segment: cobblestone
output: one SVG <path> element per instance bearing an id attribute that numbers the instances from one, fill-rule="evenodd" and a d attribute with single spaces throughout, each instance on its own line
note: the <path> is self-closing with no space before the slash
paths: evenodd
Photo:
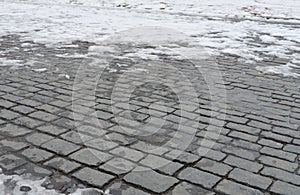
<path id="1" fill-rule="evenodd" d="M 267 147 L 264 147 L 259 151 L 263 154 L 265 154 L 276 157 L 287 160 L 293 162 L 294 162 L 297 156 L 298 155 L 288 152 L 287 152 L 280 150 Z"/>
<path id="2" fill-rule="evenodd" d="M 265 167 L 261 172 L 261 174 L 266 176 L 270 176 L 283 181 L 295 184 L 295 185 L 299 185 L 300 183 L 300 176 L 296 175 L 292 173 L 287 172 L 280 169 L 269 167 Z"/>
<path id="3" fill-rule="evenodd" d="M 41 147 L 45 148 L 58 154 L 63 155 L 67 155 L 79 149 L 80 147 L 72 143 L 59 139 L 53 139 L 43 144 Z"/>
<path id="4" fill-rule="evenodd" d="M 196 194 L 203 195 L 213 195 L 216 193 L 207 190 L 198 186 L 191 184 L 190 184 L 186 182 L 182 182 L 179 184 L 169 193 L 166 195 L 189 195 L 187 194 L 196 195 Z"/>
<path id="5" fill-rule="evenodd" d="M 92 79 L 86 82 L 87 90 L 73 89 L 77 70 L 82 63 L 82 59 L 57 57 L 58 54 L 85 54 L 89 52 L 87 48 L 95 43 L 77 41 L 70 47 L 54 48 L 35 43 L 29 56 L 41 55 L 46 56 L 38 59 L 48 71 L 41 73 L 36 73 L 26 66 L 19 69 L 0 68 L 0 166 L 5 174 L 23 174 L 41 179 L 49 178 L 47 188 L 55 187 L 60 190 L 75 187 L 95 187 L 102 190 L 110 189 L 111 194 L 165 194 L 169 195 L 200 194 L 226 194 L 230 195 L 259 194 L 299 194 L 300 178 L 300 136 L 299 131 L 300 105 L 297 79 L 271 75 L 258 74 L 254 67 L 243 63 L 239 58 L 225 54 L 217 57 L 220 70 L 224 73 L 223 80 L 226 89 L 227 101 L 225 110 L 224 103 L 212 105 L 212 97 L 203 78 L 196 79 L 193 66 L 184 60 L 172 60 L 169 56 L 159 55 L 155 63 L 136 57 L 134 61 L 126 58 L 126 54 L 137 49 L 148 49 L 153 47 L 146 45 L 108 44 L 120 53 L 111 52 L 111 61 L 95 87 Z M 121 74 L 127 72 L 132 66 L 146 63 L 148 68 L 155 67 L 158 74 L 154 78 L 149 74 L 131 72 L 130 76 L 120 79 Z M 187 81 L 180 80 L 176 74 L 177 70 L 190 76 L 198 94 L 198 100 L 186 91 Z M 20 38 L 0 37 L 0 50 L 7 50 L 24 42 Z M 166 85 L 167 81 L 174 83 L 179 93 L 187 100 L 182 107 L 177 94 Z M 286 64 L 286 60 L 273 58 L 257 65 Z M 210 60 L 200 64 L 202 69 L 212 73 Z M 127 102 L 125 93 L 133 84 L 137 85 Z M 116 86 L 116 81 L 120 81 L 120 88 L 115 91 L 116 99 L 112 101 L 111 93 Z M 26 58 L 23 50 L 7 58 Z M 116 116 L 131 117 L 132 121 L 117 122 Z M 98 69 L 91 66 L 88 74 L 93 78 Z M 144 83 L 148 76 L 159 83 Z M 165 67 L 167 62 L 179 69 L 174 70 Z M 78 104 L 78 109 L 73 113 L 72 104 Z M 112 109 L 112 105 L 119 107 L 118 113 Z M 133 129 L 134 124 L 140 125 L 137 132 Z M 207 153 L 201 154 L 203 147 L 208 148 Z M 70 78 L 61 77 L 60 74 L 68 74 Z M 180 121 L 184 123 L 179 130 L 178 125 Z M 89 55 L 84 60 L 92 60 Z M 163 125 L 159 119 L 166 120 Z M 219 82 L 215 87 L 222 87 Z M 128 127 L 121 128 L 122 123 Z M 120 67 L 116 64 L 127 64 Z M 147 135 L 136 135 L 143 132 Z M 92 117 L 89 113 L 97 114 Z"/>
<path id="6" fill-rule="evenodd" d="M 114 179 L 114 176 L 98 171 L 95 170 L 87 167 L 84 168 L 74 173 L 73 176 L 80 180 L 88 183 L 91 185 L 96 186 L 102 188 L 103 188 L 103 186 L 113 179 Z"/>
<path id="7" fill-rule="evenodd" d="M 100 164 L 101 163 L 105 162 L 113 157 L 110 155 L 97 150 L 84 148 L 76 152 L 70 156 L 69 157 L 74 160 L 81 163 L 92 166 L 96 166 Z"/>
<path id="8" fill-rule="evenodd" d="M 212 188 L 217 182 L 221 180 L 221 178 L 212 174 L 198 170 L 197 169 L 189 167 L 180 172 L 180 173 L 178 176 L 180 179 L 188 181 L 202 186 L 206 188 Z"/>
<path id="9" fill-rule="evenodd" d="M 213 173 L 217 175 L 225 176 L 228 172 L 232 170 L 232 167 L 228 166 L 228 165 L 211 160 L 207 159 L 201 159 L 196 165 L 196 167 L 209 172 Z"/>
<path id="10" fill-rule="evenodd" d="M 224 161 L 226 163 L 233 166 L 256 173 L 260 171 L 263 167 L 263 165 L 248 160 L 233 156 L 229 155 Z"/>
<path id="11" fill-rule="evenodd" d="M 270 191 L 278 194 L 295 195 L 299 194 L 300 192 L 300 187 L 296 186 L 280 181 L 276 181 L 271 187 Z"/>
<path id="12" fill-rule="evenodd" d="M 70 161 L 60 157 L 56 157 L 44 163 L 45 165 L 56 169 L 61 171 L 65 173 L 69 173 L 74 170 L 80 167 L 81 165 L 78 163 Z"/>
<path id="13" fill-rule="evenodd" d="M 179 181 L 178 180 L 172 177 L 166 176 L 158 173 L 152 170 L 148 170 L 142 167 L 138 167 L 124 177 L 125 181 L 126 181 L 133 184 L 138 185 L 155 193 L 162 193 L 166 191 Z"/>
<path id="14" fill-rule="evenodd" d="M 265 177 L 240 169 L 236 168 L 232 171 L 231 171 L 228 177 L 237 181 L 253 187 L 256 187 L 264 190 L 268 188 L 271 185 L 272 181 L 270 178 Z"/>
<path id="15" fill-rule="evenodd" d="M 217 185 L 216 190 L 222 193 L 229 195 L 242 195 L 240 194 L 247 195 L 263 195 L 264 193 L 256 189 L 248 187 L 244 185 L 239 184 L 229 180 L 223 180 Z"/>

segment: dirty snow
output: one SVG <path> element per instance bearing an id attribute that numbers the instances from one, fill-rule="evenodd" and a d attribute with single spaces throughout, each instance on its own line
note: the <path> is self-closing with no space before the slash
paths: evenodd
<path id="1" fill-rule="evenodd" d="M 284 1 L 274 0 L 270 1 L 266 0 L 230 0 L 226 1 L 220 0 L 192 0 L 184 2 L 177 0 L 167 0 L 163 1 L 153 0 L 117 0 L 113 1 L 103 0 L 55 0 L 51 1 L 41 0 L 0 0 L 0 31 L 1 35 L 16 33 L 21 34 L 23 39 L 46 44 L 50 47 L 59 44 L 66 45 L 75 40 L 80 40 L 94 42 L 99 44 L 109 36 L 120 31 L 145 26 L 159 26 L 177 30 L 190 36 L 193 44 L 204 46 L 210 54 L 218 55 L 229 54 L 238 56 L 248 63 L 253 63 L 263 60 L 263 56 L 274 56 L 294 60 L 290 53 L 300 50 L 299 42 L 300 38 L 300 0 L 288 0 Z"/>
<path id="2" fill-rule="evenodd" d="M 11 195 L 19 195 L 23 194 L 30 195 L 58 195 L 62 194 L 54 190 L 45 189 L 42 185 L 45 182 L 46 178 L 41 180 L 33 180 L 16 175 L 6 175 L 2 174 L 2 170 L 0 168 L 0 194 Z M 69 194 L 71 195 L 75 195 L 92 194 L 97 194 L 110 195 L 108 190 L 107 189 L 104 193 L 102 190 L 91 188 L 88 188 L 84 189 L 78 189 L 74 192 Z"/>

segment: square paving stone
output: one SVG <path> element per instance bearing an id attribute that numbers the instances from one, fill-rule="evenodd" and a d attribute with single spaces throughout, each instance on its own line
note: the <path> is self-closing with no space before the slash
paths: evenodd
<path id="1" fill-rule="evenodd" d="M 10 101 L 6 100 L 0 99 L 0 107 L 9 108 L 15 106 L 16 104 Z"/>
<path id="2" fill-rule="evenodd" d="M 85 142 L 85 145 L 99 150 L 104 151 L 109 150 L 118 146 L 119 145 L 111 141 L 107 141 L 103 139 L 99 138 L 98 138 L 87 142 Z"/>
<path id="3" fill-rule="evenodd" d="M 83 144 L 88 141 L 94 139 L 94 137 L 90 136 L 80 133 L 76 132 L 78 131 L 71 131 L 73 130 L 70 131 L 66 133 L 61 135 L 60 137 L 73 143 L 79 144 Z"/>
<path id="4" fill-rule="evenodd" d="M 23 114 L 27 114 L 32 112 L 36 110 L 32 108 L 27 106 L 22 105 L 18 105 L 18 106 L 12 108 L 12 110 L 17 111 L 15 112 L 19 112 Z"/>
<path id="5" fill-rule="evenodd" d="M 181 162 L 186 163 L 193 163 L 199 160 L 200 158 L 200 157 L 194 154 L 189 153 L 184 151 L 176 150 L 172 150 L 164 155 L 166 156 L 166 157 L 171 159 L 173 160 L 175 159 Z"/>
<path id="6" fill-rule="evenodd" d="M 39 130 L 43 132 L 48 133 L 54 135 L 58 135 L 64 133 L 68 131 L 68 129 L 64 128 L 54 125 L 53 125 L 47 124 L 49 125 L 43 125 L 37 128 Z"/>
<path id="7" fill-rule="evenodd" d="M 86 167 L 74 173 L 73 176 L 82 181 L 86 182 L 91 185 L 96 186 L 100 188 L 104 188 L 102 187 L 109 182 L 113 179 L 114 179 L 114 176 Z"/>
<path id="8" fill-rule="evenodd" d="M 194 168 L 188 167 L 179 173 L 178 178 L 184 180 L 188 181 L 192 183 L 198 184 L 206 188 L 212 188 L 217 182 L 221 180 L 221 178 L 212 174 L 205 172 L 199 170 Z"/>
<path id="9" fill-rule="evenodd" d="M 23 178 L 33 180 L 35 179 L 40 180 L 43 178 L 52 174 L 52 172 L 35 164 L 31 163 L 28 163 L 19 167 L 14 170 L 14 173 L 18 175 L 22 175 Z"/>
<path id="10" fill-rule="evenodd" d="M 219 183 L 215 189 L 219 192 L 230 195 L 264 195 L 264 193 L 256 189 L 240 184 L 225 179 Z"/>
<path id="11" fill-rule="evenodd" d="M 0 126 L 0 134 L 5 135 L 11 137 L 23 136 L 30 133 L 31 131 L 29 129 L 21 127 L 16 125 L 10 124 L 5 124 L 7 125 Z"/>
<path id="12" fill-rule="evenodd" d="M 29 135 L 25 137 L 25 141 L 26 140 L 30 143 L 34 145 L 39 146 L 48 141 L 55 138 L 56 137 L 53 137 L 49 135 L 42 133 L 36 133 Z"/>
<path id="13" fill-rule="evenodd" d="M 104 137 L 108 140 L 109 140 L 119 143 L 121 145 L 128 145 L 136 141 L 136 139 L 135 138 L 131 138 L 118 133 L 111 133 L 109 134 L 108 134 Z"/>
<path id="14" fill-rule="evenodd" d="M 150 194 L 135 188 L 128 185 L 124 183 L 118 182 L 119 183 L 115 183 L 109 187 L 108 188 L 110 192 L 110 194 L 117 195 L 117 194 L 122 195 L 150 195 Z"/>
<path id="15" fill-rule="evenodd" d="M 228 177 L 237 181 L 238 182 L 246 184 L 256 188 L 264 189 L 264 190 L 268 188 L 271 184 L 272 183 L 272 179 L 246 171 L 241 169 L 236 168 L 232 171 L 231 171 Z"/>
<path id="16" fill-rule="evenodd" d="M 113 156 L 109 154 L 96 150 L 89 148 L 85 148 L 83 149 L 82 149 L 69 156 L 72 159 L 84 164 L 92 166 L 96 166 L 100 164 L 101 163 L 105 162 L 112 158 Z"/>
<path id="17" fill-rule="evenodd" d="M 45 121 L 49 122 L 54 120 L 58 118 L 59 117 L 52 114 L 42 111 L 38 111 L 36 112 L 35 112 L 29 115 L 30 117 Z"/>
<path id="18" fill-rule="evenodd" d="M 99 167 L 99 168 L 117 175 L 119 175 L 127 173 L 136 167 L 137 166 L 133 163 L 127 160 L 120 158 L 114 158 L 110 160 L 103 165 Z"/>
<path id="19" fill-rule="evenodd" d="M 77 128 L 78 131 L 90 136 L 96 137 L 100 137 L 106 134 L 108 132 L 104 130 L 98 127 L 98 128 L 88 125 L 83 125 Z"/>
<path id="20" fill-rule="evenodd" d="M 233 168 L 228 165 L 211 160 L 207 159 L 203 158 L 205 159 L 201 159 L 196 165 L 196 167 L 218 175 L 225 176 L 228 172 L 232 170 Z"/>
<path id="21" fill-rule="evenodd" d="M 37 120 L 32 118 L 26 117 L 28 116 L 24 116 L 19 118 L 18 118 L 14 120 L 14 124 L 15 122 L 16 124 L 24 126 L 31 129 L 35 128 L 44 123 L 43 121 Z"/>
<path id="22" fill-rule="evenodd" d="M 280 181 L 276 181 L 271 187 L 270 191 L 275 193 L 277 194 L 294 195 L 299 195 L 300 193 L 300 187 L 298 186 L 297 186 Z"/>
<path id="23" fill-rule="evenodd" d="M 109 152 L 113 154 L 136 162 L 143 158 L 146 155 L 141 152 L 136 150 L 121 146 L 122 147 L 115 148 Z"/>
<path id="24" fill-rule="evenodd" d="M 18 151 L 22 149 L 23 149 L 29 145 L 30 144 L 24 143 L 26 142 L 22 142 L 11 140 L 7 140 L 5 139 L 0 141 L 1 149 L 0 148 L 1 153 L 6 153 L 10 151 Z"/>
<path id="25" fill-rule="evenodd" d="M 51 122 L 52 124 L 68 129 L 75 129 L 76 127 L 74 121 L 75 120 L 71 120 L 66 118 L 61 118 L 56 120 Z"/>
<path id="26" fill-rule="evenodd" d="M 43 150 L 36 148 L 27 148 L 29 149 L 25 149 L 21 154 L 29 159 L 34 162 L 40 162 L 48 159 L 52 157 L 53 156 L 55 155 L 51 153 L 44 150 Z"/>
<path id="27" fill-rule="evenodd" d="M 70 161 L 60 157 L 56 157 L 56 158 L 50 160 L 43 164 L 45 165 L 56 169 L 61 171 L 65 173 L 68 173 L 80 167 L 81 165 L 78 163 Z"/>
<path id="28" fill-rule="evenodd" d="M 142 165 L 150 167 L 153 169 L 155 169 L 167 174 L 171 175 L 175 173 L 178 170 L 183 167 L 183 165 L 179 163 L 173 162 L 163 158 L 156 156 L 149 154 L 151 155 L 149 155 L 141 161 L 140 162 Z"/>
<path id="29" fill-rule="evenodd" d="M 80 146 L 74 144 L 63 140 L 61 139 L 53 139 L 43 144 L 41 147 L 45 148 L 56 153 L 60 155 L 64 155 L 64 156 L 69 154 L 81 148 L 80 147 Z"/>
<path id="30" fill-rule="evenodd" d="M 0 117 L 8 120 L 12 120 L 17 118 L 21 116 L 21 115 L 15 112 L 5 109 L 0 108 Z"/>
<path id="31" fill-rule="evenodd" d="M 146 168 L 141 167 L 137 167 L 123 178 L 125 181 L 142 187 L 143 188 L 147 189 L 155 193 L 162 193 L 166 191 L 178 182 L 179 181 L 175 178 L 171 177 L 160 174 L 152 170 L 150 170 Z"/>
<path id="32" fill-rule="evenodd" d="M 168 195 L 213 195 L 216 193 L 207 190 L 198 186 L 191 184 L 190 184 L 186 182 L 181 182 L 183 183 L 178 184 L 172 191 L 167 194 Z"/>
<path id="33" fill-rule="evenodd" d="M 12 154 L 6 154 L 8 155 L 4 155 L 0 157 L 0 167 L 6 170 L 10 170 L 18 167 L 27 163 L 26 162 L 25 160 L 18 157 Z"/>

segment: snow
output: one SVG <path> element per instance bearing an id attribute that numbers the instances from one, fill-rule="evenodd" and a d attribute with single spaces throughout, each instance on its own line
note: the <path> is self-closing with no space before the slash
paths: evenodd
<path id="1" fill-rule="evenodd" d="M 51 1 L 41 0 L 0 0 L 0 31 L 1 35 L 10 34 L 21 34 L 24 41 L 32 41 L 45 44 L 49 47 L 61 45 L 72 45 L 71 42 L 75 40 L 89 41 L 99 44 L 115 33 L 133 28 L 140 28 L 146 26 L 156 26 L 159 31 L 160 27 L 178 30 L 190 37 L 189 42 L 199 46 L 204 46 L 209 54 L 218 55 L 230 54 L 241 57 L 245 62 L 252 63 L 263 60 L 262 55 L 275 56 L 292 60 L 291 52 L 300 51 L 299 41 L 300 37 L 300 28 L 296 28 L 300 23 L 300 1 L 296 0 L 279 1 L 275 0 L 270 1 L 266 0 L 230 0 L 226 1 L 222 0 L 192 0 L 184 2 L 177 0 L 167 0 L 163 1 L 153 0 L 117 0 L 113 1 L 103 0 L 55 0 Z M 141 58 L 154 57 L 140 50 Z M 179 38 L 173 32 L 170 38 L 170 42 Z M 66 57 L 85 58 L 81 55 L 71 57 L 66 54 L 59 57 Z M 120 38 L 120 40 L 137 38 L 128 36 Z M 257 37 L 262 41 L 253 45 Z M 149 36 L 150 41 L 158 38 Z M 167 37 L 162 37 L 165 41 Z"/>
<path id="2" fill-rule="evenodd" d="M 34 180 L 20 176 L 16 175 L 8 175 L 2 174 L 2 170 L 0 168 L 0 194 L 11 195 L 19 195 L 23 194 L 30 195 L 60 195 L 62 194 L 54 190 L 45 189 L 42 185 L 46 180 L 46 178 L 39 180 Z M 72 195 L 97 194 L 110 195 L 111 195 L 109 189 L 103 192 L 103 191 L 98 189 L 92 188 L 87 188 L 83 189 L 79 188 L 74 192 L 69 194 Z M 24 187 L 28 187 L 31 189 L 27 193 L 21 190 L 22 185 Z"/>
<path id="3" fill-rule="evenodd" d="M 46 72 L 47 70 L 47 68 L 39 68 L 35 69 L 31 69 L 35 72 L 42 73 L 42 72 Z"/>
<path id="4" fill-rule="evenodd" d="M 287 77 L 287 76 L 291 77 L 295 77 L 296 78 L 300 77 L 300 74 L 294 73 L 292 71 L 291 65 L 289 64 L 285 64 L 287 65 L 274 66 L 260 67 L 256 67 L 257 70 L 260 71 L 265 74 L 271 73 L 276 74 L 280 74 Z"/>

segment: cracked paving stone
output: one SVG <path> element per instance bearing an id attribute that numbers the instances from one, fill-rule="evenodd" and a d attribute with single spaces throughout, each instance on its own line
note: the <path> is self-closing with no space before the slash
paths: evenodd
<path id="1" fill-rule="evenodd" d="M 29 159 L 30 159 L 30 161 L 36 162 L 40 162 L 48 159 L 52 157 L 53 156 L 55 155 L 51 153 L 44 150 L 43 150 L 36 148 L 27 148 L 29 149 L 25 149 L 21 154 Z"/>
<path id="2" fill-rule="evenodd" d="M 110 194 L 116 195 L 120 194 L 118 195 L 150 195 L 150 194 L 140 190 L 132 187 L 124 183 L 118 182 L 119 183 L 115 183 L 108 188 L 110 190 Z"/>
<path id="3" fill-rule="evenodd" d="M 178 182 L 178 180 L 172 177 L 166 176 L 158 173 L 152 170 L 142 167 L 137 167 L 132 171 L 125 176 L 124 179 L 125 181 L 142 187 L 143 188 L 147 189 L 155 193 L 162 193 L 166 191 Z"/>
<path id="4" fill-rule="evenodd" d="M 167 193 L 167 195 L 215 195 L 215 193 L 207 190 L 198 186 L 191 184 L 190 184 L 186 182 L 182 182 L 176 186 L 171 192 Z"/>
<path id="5" fill-rule="evenodd" d="M 85 148 L 83 149 L 82 149 L 69 156 L 72 159 L 78 162 L 92 166 L 98 166 L 98 165 L 111 159 L 113 156 L 109 154 L 96 150 L 89 148 Z"/>
<path id="6" fill-rule="evenodd" d="M 18 157 L 12 154 L 6 154 L 8 155 L 4 155 L 0 157 L 0 167 L 6 170 L 9 170 L 14 169 L 23 165 L 27 163 L 26 162 L 25 160 Z"/>
<path id="7" fill-rule="evenodd" d="M 43 144 L 41 147 L 45 148 L 58 154 L 66 156 L 67 155 L 79 149 L 81 147 L 79 146 L 74 144 L 63 140 L 61 139 L 53 139 Z"/>
<path id="8" fill-rule="evenodd" d="M 32 131 L 26 128 L 20 127 L 16 125 L 11 124 L 7 124 L 3 126 L 0 126 L 0 132 L 2 135 L 6 135 L 10 137 L 14 137 L 21 136 L 28 134 Z"/>
<path id="9" fill-rule="evenodd" d="M 90 168 L 86 167 L 74 173 L 73 176 L 78 179 L 82 181 L 86 182 L 91 185 L 96 186 L 100 188 L 104 188 L 102 187 L 109 182 L 113 179 L 114 179 L 114 176 L 98 171 Z"/>
<path id="10" fill-rule="evenodd" d="M 245 186 L 241 184 L 236 183 L 232 181 L 227 180 L 225 179 L 219 183 L 215 189 L 219 192 L 230 195 L 264 195 L 264 193 L 256 189 Z"/>
<path id="11" fill-rule="evenodd" d="M 202 186 L 206 188 L 212 188 L 217 182 L 221 180 L 221 178 L 212 174 L 205 172 L 199 170 L 194 168 L 188 167 L 180 172 L 178 176 L 179 179 L 185 180 Z"/>
<path id="12" fill-rule="evenodd" d="M 44 163 L 44 165 L 54 168 L 61 171 L 65 173 L 69 173 L 74 170 L 80 167 L 81 165 L 78 163 L 70 161 L 60 157 L 56 157 L 56 158 L 50 160 Z"/>
<path id="13" fill-rule="evenodd" d="M 127 160 L 120 158 L 114 158 L 110 160 L 103 165 L 99 167 L 99 168 L 117 175 L 119 175 L 127 173 L 136 167 L 137 166 L 133 163 Z"/>

